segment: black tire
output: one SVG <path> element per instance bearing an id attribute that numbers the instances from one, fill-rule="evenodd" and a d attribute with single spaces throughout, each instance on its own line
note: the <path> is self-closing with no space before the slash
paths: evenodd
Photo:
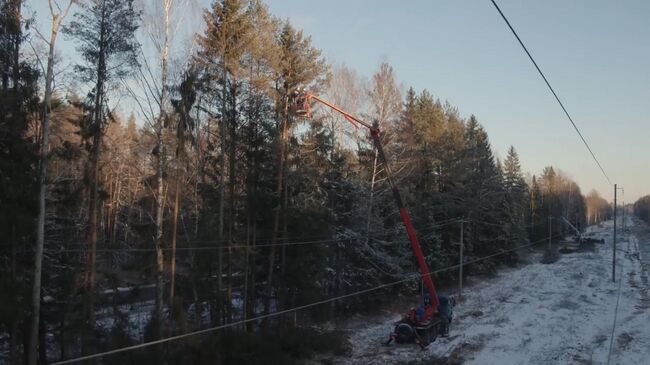
<path id="1" fill-rule="evenodd" d="M 406 323 L 400 323 L 396 325 L 394 332 L 396 335 L 396 343 L 406 343 L 414 341 L 416 336 L 416 330 L 410 325 Z"/>
<path id="2" fill-rule="evenodd" d="M 421 345 L 424 347 L 428 346 L 430 343 L 435 342 L 440 331 L 440 325 L 438 321 L 427 328 L 419 330 L 418 333 L 419 339 L 420 337 Z"/>

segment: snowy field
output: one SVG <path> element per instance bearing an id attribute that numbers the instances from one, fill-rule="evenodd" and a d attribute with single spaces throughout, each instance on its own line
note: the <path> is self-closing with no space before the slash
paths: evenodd
<path id="1" fill-rule="evenodd" d="M 587 230 L 593 237 L 605 239 L 606 244 L 596 244 L 596 252 L 583 252 L 564 254 L 554 264 L 541 264 L 539 255 L 532 255 L 530 264 L 501 271 L 497 277 L 477 283 L 464 290 L 463 303 L 457 305 L 449 337 L 439 339 L 423 351 L 414 345 L 382 346 L 392 328 L 391 323 L 399 319 L 399 314 L 373 320 L 369 325 L 352 332 L 350 339 L 354 349 L 348 358 L 328 359 L 327 363 L 349 364 L 650 364 L 650 318 L 647 274 L 638 257 L 638 249 L 650 246 L 650 230 L 640 222 L 636 227 L 629 218 L 630 234 L 619 237 L 617 261 L 617 283 L 612 283 L 612 222 Z M 612 340 L 612 331 L 620 284 L 620 299 L 615 330 Z"/>

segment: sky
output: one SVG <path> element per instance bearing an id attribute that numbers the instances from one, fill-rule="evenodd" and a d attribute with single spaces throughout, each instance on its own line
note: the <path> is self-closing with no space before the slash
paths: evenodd
<path id="1" fill-rule="evenodd" d="M 496 155 L 503 158 L 511 144 L 517 149 L 524 171 L 538 174 L 545 166 L 554 165 L 579 183 L 584 195 L 596 188 L 608 201 L 613 199 L 613 188 L 603 175 L 531 63 L 489 0 L 422 1 L 356 0 L 265 0 L 272 14 L 289 20 L 312 37 L 313 45 L 322 50 L 328 61 L 347 65 L 368 79 L 377 69 L 380 62 L 386 60 L 393 66 L 399 82 L 419 90 L 426 89 L 442 100 L 447 100 L 467 118 L 473 113 L 487 130 Z M 650 193 L 648 158 L 650 153 L 650 127 L 647 110 L 650 103 L 650 5 L 649 1 L 559 0 L 533 1 L 501 0 L 497 2 L 548 78 L 612 181 L 624 189 L 624 196 L 619 191 L 619 201 L 634 202 L 638 197 Z M 31 0 L 32 5 L 41 14 L 46 14 L 45 0 Z M 212 1 L 202 0 L 205 6 Z"/>

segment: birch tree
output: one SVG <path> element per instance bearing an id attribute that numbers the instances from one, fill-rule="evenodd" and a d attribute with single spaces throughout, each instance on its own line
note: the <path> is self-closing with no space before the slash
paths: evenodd
<path id="1" fill-rule="evenodd" d="M 174 68 L 174 61 L 178 61 L 178 67 L 184 67 L 188 59 L 182 56 L 176 59 L 182 27 L 190 14 L 195 0 L 141 0 L 140 5 L 143 10 L 143 44 L 150 46 L 150 50 L 159 62 L 151 63 L 147 60 L 151 54 L 144 49 L 140 56 L 141 62 L 137 75 L 136 87 L 130 90 L 131 95 L 137 102 L 148 126 L 153 131 L 155 138 L 155 147 L 153 153 L 156 186 L 154 194 L 155 207 L 154 220 L 155 227 L 154 242 L 156 257 L 156 289 L 155 330 L 157 338 L 163 337 L 163 324 L 165 281 L 164 233 L 165 209 L 169 187 L 166 179 L 168 166 L 172 155 L 168 152 L 167 131 L 172 123 L 170 92 L 175 76 L 181 76 Z M 175 268 L 175 250 L 173 246 L 171 267 Z M 191 39 L 188 43 L 191 52 L 194 43 Z M 172 287 L 174 279 L 174 273 L 172 273 Z M 170 291 L 173 296 L 173 287 Z M 175 242 L 175 236 L 171 239 Z M 172 295 L 169 301 L 173 301 Z"/>
<path id="2" fill-rule="evenodd" d="M 377 120 L 379 127 L 383 132 L 382 137 L 392 128 L 402 112 L 402 103 L 400 90 L 397 84 L 393 69 L 387 62 L 382 62 L 372 78 L 370 89 L 368 92 L 371 102 L 373 113 L 373 118 Z M 373 201 L 375 193 L 375 186 L 377 174 L 378 153 L 374 149 L 374 154 L 367 214 L 366 221 L 367 242 L 369 237 L 373 205 Z"/>
<path id="3" fill-rule="evenodd" d="M 45 239 L 45 218 L 46 210 L 45 197 L 47 189 L 47 168 L 49 148 L 48 144 L 49 138 L 50 120 L 49 120 L 54 79 L 54 59 L 57 37 L 62 24 L 76 0 L 70 0 L 63 10 L 55 0 L 48 0 L 51 19 L 51 25 L 49 41 L 42 37 L 48 46 L 47 63 L 45 77 L 45 90 L 43 100 L 43 106 L 41 128 L 40 162 L 39 169 L 39 184 L 37 232 L 33 287 L 32 292 L 32 309 L 33 313 L 30 328 L 28 359 L 29 365 L 35 365 L 37 361 L 38 347 L 38 335 L 40 312 L 41 290 L 41 281 L 43 254 Z"/>

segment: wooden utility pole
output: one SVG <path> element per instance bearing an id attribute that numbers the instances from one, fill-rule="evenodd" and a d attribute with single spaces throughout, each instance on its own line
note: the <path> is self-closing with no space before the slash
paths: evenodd
<path id="1" fill-rule="evenodd" d="M 612 273 L 612 281 L 615 282 L 615 278 L 616 256 L 616 241 L 617 213 L 617 184 L 614 184 L 614 217 L 613 244 L 613 252 Z"/>
<path id="2" fill-rule="evenodd" d="M 626 208 L 625 201 L 623 201 L 622 206 L 622 229 L 623 233 L 625 233 L 626 225 Z"/>
<path id="3" fill-rule="evenodd" d="M 549 253 L 551 250 L 551 237 L 553 234 L 553 232 L 551 228 L 551 219 L 552 219 L 549 215 L 548 220 L 548 247 Z"/>

